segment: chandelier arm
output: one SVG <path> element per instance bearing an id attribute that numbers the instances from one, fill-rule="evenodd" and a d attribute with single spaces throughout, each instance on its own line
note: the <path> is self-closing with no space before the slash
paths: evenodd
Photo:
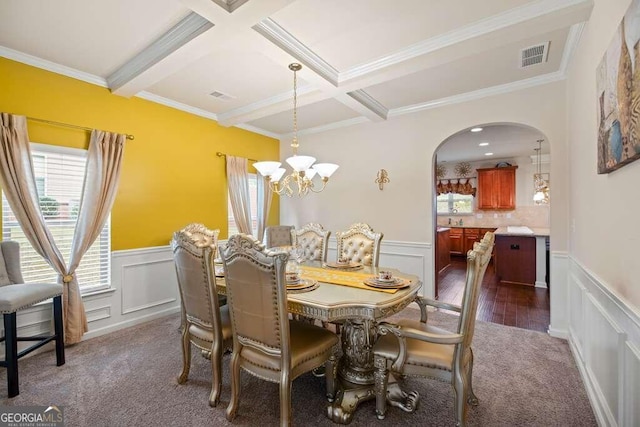
<path id="1" fill-rule="evenodd" d="M 313 184 L 313 182 L 309 189 L 313 192 L 315 193 L 319 193 L 323 191 L 325 188 L 328 181 L 328 178 L 324 177 L 326 178 L 322 178 L 322 187 L 318 189 L 317 190 Z"/>

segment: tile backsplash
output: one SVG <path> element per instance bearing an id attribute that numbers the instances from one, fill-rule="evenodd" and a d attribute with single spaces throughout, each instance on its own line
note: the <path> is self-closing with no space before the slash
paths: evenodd
<path id="1" fill-rule="evenodd" d="M 472 227 L 484 227 L 488 228 L 523 225 L 532 228 L 550 228 L 550 207 L 546 205 L 538 206 L 521 206 L 512 211 L 477 211 L 473 214 L 465 215 L 453 215 L 439 214 L 437 218 L 437 224 L 441 226 L 449 226 L 448 219 L 451 218 L 452 225 L 457 224 L 459 220 L 463 221 L 463 226 Z M 481 214 L 482 218 L 478 218 Z"/>

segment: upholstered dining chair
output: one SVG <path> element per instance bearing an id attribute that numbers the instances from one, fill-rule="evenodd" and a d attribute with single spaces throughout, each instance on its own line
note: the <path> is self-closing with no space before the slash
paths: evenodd
<path id="1" fill-rule="evenodd" d="M 327 397 L 331 402 L 335 394 L 336 355 L 338 350 L 338 338 L 334 333 L 312 324 L 288 319 L 285 267 L 288 257 L 286 253 L 265 250 L 265 246 L 247 234 L 232 235 L 225 245 L 221 245 L 220 252 L 225 267 L 227 293 L 233 332 L 233 349 L 231 361 L 231 399 L 225 415 L 229 421 L 234 419 L 238 410 L 240 387 L 240 368 L 259 378 L 280 384 L 280 419 L 283 426 L 289 425 L 291 418 L 291 393 L 292 381 L 302 374 L 324 364 L 327 373 L 326 378 Z"/>
<path id="2" fill-rule="evenodd" d="M 265 243 L 267 248 L 270 248 L 284 246 L 288 246 L 292 245 L 292 237 L 291 233 L 295 226 L 283 225 L 279 225 L 277 226 L 270 226 L 265 229 Z"/>
<path id="3" fill-rule="evenodd" d="M 366 266 L 378 267 L 380 247 L 383 236 L 382 232 L 374 232 L 372 228 L 367 224 L 363 223 L 356 223 L 350 226 L 348 230 L 336 232 L 337 244 L 337 256 L 350 262 L 354 262 L 361 263 Z"/>
<path id="4" fill-rule="evenodd" d="M 416 301 L 421 307 L 421 321 L 404 319 L 395 324 L 384 322 L 379 323 L 377 327 L 379 337 L 373 348 L 376 386 L 376 411 L 378 419 L 384 419 L 387 408 L 387 392 L 390 372 L 402 376 L 420 376 L 448 382 L 453 386 L 455 400 L 454 405 L 455 418 L 457 427 L 466 425 L 467 403 L 475 406 L 479 403 L 472 387 L 473 351 L 471 346 L 474 332 L 476 313 L 481 284 L 494 246 L 494 233 L 488 233 L 482 241 L 474 244 L 474 249 L 467 252 L 467 267 L 465 288 L 461 306 L 446 304 L 418 297 Z M 457 329 L 454 333 L 427 324 L 427 305 L 453 310 L 460 313 Z"/>
<path id="5" fill-rule="evenodd" d="M 209 405 L 216 406 L 219 401 L 222 382 L 222 357 L 224 349 L 231 348 L 231 327 L 228 306 L 220 306 L 215 283 L 214 261 L 219 230 L 209 230 L 201 224 L 193 224 L 174 234 L 171 243 L 182 305 L 182 344 L 183 366 L 177 382 L 182 384 L 187 381 L 190 369 L 191 357 L 191 344 L 210 355 L 212 374 L 212 388 L 209 399 Z"/>
<path id="6" fill-rule="evenodd" d="M 301 261 L 326 261 L 327 255 L 328 242 L 331 231 L 325 231 L 322 225 L 315 223 L 309 223 L 298 229 L 293 229 L 291 232 L 293 246 L 300 247 L 302 253 L 301 256 Z"/>
<path id="7" fill-rule="evenodd" d="M 63 285 L 55 283 L 24 283 L 20 265 L 20 250 L 19 243 L 14 241 L 1 241 L 0 246 L 0 311 L 3 315 L 4 325 L 4 336 L 0 340 L 5 342 L 5 356 L 4 361 L 0 361 L 0 366 L 7 368 L 7 385 L 9 399 L 19 395 L 18 359 L 41 347 L 51 341 L 55 341 L 56 359 L 57 366 L 65 365 L 64 336 L 62 309 L 62 301 Z M 53 309 L 54 331 L 53 335 L 42 335 L 27 337 L 17 337 L 17 311 L 24 309 L 51 298 L 53 299 Z M 18 341 L 31 341 L 36 343 L 18 352 Z"/>

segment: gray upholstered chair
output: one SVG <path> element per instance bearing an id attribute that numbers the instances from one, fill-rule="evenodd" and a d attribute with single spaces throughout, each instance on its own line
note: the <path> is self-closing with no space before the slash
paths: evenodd
<path id="1" fill-rule="evenodd" d="M 25 284 L 21 273 L 20 262 L 19 243 L 12 241 L 2 241 L 0 245 L 0 311 L 4 318 L 4 336 L 0 341 L 5 341 L 5 361 L 0 361 L 0 365 L 7 368 L 8 397 L 16 397 L 19 393 L 18 359 L 51 341 L 55 341 L 56 359 L 57 367 L 65 364 L 64 342 L 64 333 L 62 313 L 62 301 L 63 285 L 55 283 L 33 283 Z M 35 304 L 53 298 L 54 334 L 29 337 L 17 337 L 17 311 L 27 308 Z M 33 341 L 37 343 L 18 352 L 17 341 Z"/>
<path id="2" fill-rule="evenodd" d="M 453 386 L 455 399 L 454 406 L 456 425 L 462 426 L 466 425 L 467 403 L 478 406 L 478 400 L 472 389 L 473 353 L 471 346 L 474 332 L 477 307 L 481 284 L 494 246 L 494 233 L 487 233 L 481 242 L 474 244 L 474 249 L 468 252 L 465 290 L 461 306 L 439 302 L 420 297 L 416 299 L 421 309 L 421 321 L 404 319 L 395 324 L 381 322 L 377 327 L 380 337 L 373 347 L 376 385 L 376 412 L 379 419 L 383 419 L 386 415 L 389 372 L 402 376 L 421 376 L 448 382 Z M 458 327 L 454 333 L 427 324 L 427 305 L 460 312 Z M 407 400 L 410 406 L 418 399 L 416 394 Z M 412 406 L 405 409 L 412 410 Z"/>
<path id="3" fill-rule="evenodd" d="M 222 357 L 224 349 L 231 348 L 231 328 L 228 307 L 225 305 L 220 308 L 215 282 L 214 261 L 216 250 L 218 230 L 209 230 L 201 224 L 193 224 L 174 234 L 171 243 L 181 299 L 182 307 L 182 344 L 183 366 L 177 382 L 181 384 L 187 381 L 190 369 L 191 355 L 191 344 L 210 356 L 212 375 L 212 388 L 209 399 L 209 405 L 216 406 L 219 401 L 222 382 Z"/>
<path id="4" fill-rule="evenodd" d="M 327 396 L 331 401 L 335 394 L 336 354 L 338 350 L 338 338 L 334 333 L 312 324 L 288 319 L 285 267 L 288 257 L 286 253 L 265 250 L 265 246 L 249 235 L 239 234 L 230 237 L 226 245 L 220 247 L 220 253 L 225 267 L 227 294 L 233 328 L 233 351 L 231 361 L 231 398 L 226 414 L 228 421 L 233 420 L 238 410 L 240 389 L 240 368 L 259 378 L 279 384 L 281 426 L 289 425 L 291 418 L 291 393 L 292 381 L 302 374 L 324 364 L 327 373 L 326 378 Z"/>
<path id="5" fill-rule="evenodd" d="M 350 262 L 361 263 L 366 266 L 378 267 L 379 261 L 380 245 L 384 233 L 374 232 L 368 224 L 362 223 L 355 223 L 346 231 L 336 233 L 337 243 L 337 255 L 339 259 L 344 259 Z"/>
<path id="6" fill-rule="evenodd" d="M 301 261 L 321 261 L 326 262 L 329 237 L 331 233 L 330 231 L 325 231 L 321 224 L 314 223 L 309 223 L 298 229 L 291 230 L 292 241 L 292 245 L 300 248 L 302 253 L 301 256 Z"/>
<path id="7" fill-rule="evenodd" d="M 292 245 L 292 238 L 291 233 L 294 228 L 293 226 L 285 225 L 279 225 L 277 226 L 272 226 L 266 227 L 265 232 L 265 243 L 267 248 L 279 247 L 284 246 L 288 246 Z"/>

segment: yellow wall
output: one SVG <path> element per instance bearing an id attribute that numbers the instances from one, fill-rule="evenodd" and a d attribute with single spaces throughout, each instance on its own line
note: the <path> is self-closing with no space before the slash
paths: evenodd
<path id="1" fill-rule="evenodd" d="M 236 128 L 225 128 L 213 121 L 135 97 L 129 99 L 111 94 L 107 89 L 9 60 L 0 57 L 0 111 L 134 135 L 136 140 L 127 142 L 119 190 L 112 212 L 112 250 L 118 250 L 167 245 L 173 232 L 191 222 L 201 222 L 210 228 L 221 228 L 221 239 L 227 235 L 227 197 L 224 159 L 216 156 L 217 151 L 239 156 L 262 160 L 279 158 L 279 141 L 274 139 Z M 28 126 L 30 141 L 80 148 L 88 148 L 89 132 L 30 122 Z M 279 197 L 274 197 L 268 223 L 277 225 L 279 216 Z"/>

